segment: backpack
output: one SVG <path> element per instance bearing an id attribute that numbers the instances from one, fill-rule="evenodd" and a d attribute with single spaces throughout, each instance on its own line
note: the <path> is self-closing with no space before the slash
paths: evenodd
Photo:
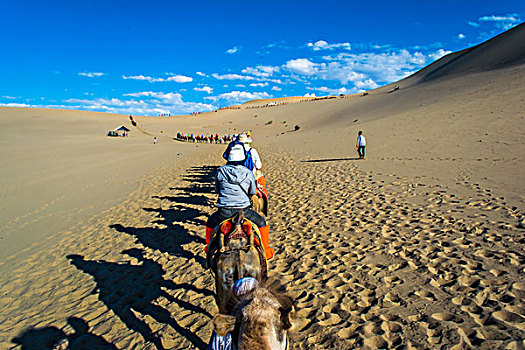
<path id="1" fill-rule="evenodd" d="M 250 150 L 249 150 L 245 152 L 246 158 L 245 163 L 244 161 L 244 166 L 250 170 L 252 172 L 255 167 L 253 160 L 253 158 L 251 152 L 251 147 Z"/>

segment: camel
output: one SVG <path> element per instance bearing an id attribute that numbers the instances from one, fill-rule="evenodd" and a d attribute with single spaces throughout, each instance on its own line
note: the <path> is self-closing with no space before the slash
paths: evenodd
<path id="1" fill-rule="evenodd" d="M 245 220 L 243 212 L 239 212 L 227 222 L 220 225 L 217 232 L 210 242 L 207 254 L 207 263 L 215 275 L 216 301 L 220 312 L 225 314 L 230 313 L 234 305 L 229 304 L 233 297 L 232 290 L 233 284 L 238 280 L 244 277 L 252 277 L 256 279 L 260 282 L 265 280 L 267 275 L 267 263 L 256 226 Z"/>
<path id="2" fill-rule="evenodd" d="M 223 337 L 230 333 L 232 341 L 232 349 L 244 350 L 253 349 L 284 350 L 288 348 L 289 336 L 288 332 L 291 330 L 295 314 L 292 298 L 284 293 L 284 287 L 276 283 L 272 285 L 260 285 L 253 290 L 241 295 L 237 300 L 232 315 L 222 314 L 217 315 L 214 319 L 214 329 L 216 333 Z"/>
<path id="3" fill-rule="evenodd" d="M 252 209 L 261 215 L 268 217 L 268 193 L 266 189 L 266 181 L 262 172 L 260 169 L 257 169 L 254 174 L 256 179 L 257 190 L 255 195 L 251 196 L 250 201 L 251 199 L 252 205 Z"/>

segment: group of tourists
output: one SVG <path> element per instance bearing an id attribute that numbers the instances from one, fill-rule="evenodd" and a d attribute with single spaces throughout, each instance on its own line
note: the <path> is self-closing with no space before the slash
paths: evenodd
<path id="1" fill-rule="evenodd" d="M 256 195 L 258 187 L 266 193 L 266 182 L 261 170 L 262 166 L 262 162 L 258 152 L 255 148 L 251 147 L 251 135 L 249 132 L 234 136 L 223 154 L 223 158 L 227 161 L 226 165 L 219 168 L 215 177 L 215 190 L 219 194 L 217 202 L 218 210 L 208 218 L 206 226 L 206 246 L 208 245 L 212 237 L 215 227 L 223 221 L 230 218 L 235 214 L 242 211 L 245 217 L 256 225 L 259 229 L 266 258 L 270 259 L 274 256 L 274 251 L 269 245 L 269 226 L 262 215 L 251 209 L 251 198 Z"/>
<path id="2" fill-rule="evenodd" d="M 256 149 L 251 146 L 252 139 L 250 132 L 233 136 L 222 156 L 228 162 L 217 170 L 215 177 L 215 189 L 218 194 L 217 209 L 208 219 L 206 225 L 206 250 L 212 238 L 216 227 L 239 212 L 243 213 L 245 218 L 257 226 L 260 234 L 262 252 L 267 260 L 272 259 L 275 253 L 269 244 L 269 226 L 264 216 L 260 214 L 251 208 L 251 202 L 259 189 L 267 194 L 265 179 L 261 171 L 262 163 L 260 156 Z M 232 346 L 232 335 L 221 336 L 213 331 L 207 350 L 230 350 Z M 237 297 L 257 287 L 258 281 L 252 277 L 243 277 L 233 283 L 232 292 Z"/>
<path id="3" fill-rule="evenodd" d="M 251 208 L 254 194 L 255 196 L 258 188 L 266 191 L 266 183 L 261 171 L 262 163 L 260 156 L 256 149 L 251 146 L 252 139 L 250 133 L 243 133 L 233 137 L 222 156 L 228 162 L 217 170 L 215 177 L 215 189 L 218 194 L 217 211 L 210 215 L 207 221 L 205 240 L 207 254 L 213 254 L 213 250 L 208 251 L 209 245 L 216 230 L 222 230 L 222 223 L 239 213 L 243 213 L 245 218 L 257 226 L 260 234 L 260 253 L 264 255 L 267 260 L 272 259 L 275 253 L 269 243 L 270 234 L 268 224 L 263 216 Z M 217 279 L 219 271 L 215 271 L 217 298 L 219 309 L 223 312 L 226 304 L 218 302 L 223 294 L 224 286 L 233 283 L 228 293 L 232 293 L 235 297 L 240 298 L 245 294 L 257 288 L 259 275 L 247 275 L 243 269 L 235 265 L 228 265 L 223 272 L 228 275 L 231 281 L 225 278 Z M 218 334 L 220 328 L 215 327 L 206 350 L 231 350 L 234 346 L 232 333 L 234 329 Z M 366 141 L 363 132 L 359 130 L 356 145 L 360 160 L 365 158 Z M 224 244 L 224 236 L 218 240 Z M 221 249 L 218 254 L 225 253 L 220 244 Z M 223 288 L 220 295 L 218 289 Z M 226 256 L 231 251 L 226 251 Z M 226 310 L 228 314 L 232 310 Z"/>
<path id="4" fill-rule="evenodd" d="M 193 133 L 189 134 L 177 133 L 176 136 L 176 140 L 180 141 L 189 142 L 210 143 L 223 144 L 221 143 L 231 142 L 233 139 L 231 134 L 225 134 L 221 136 L 217 134 L 203 135 L 205 134 L 198 135 Z"/>

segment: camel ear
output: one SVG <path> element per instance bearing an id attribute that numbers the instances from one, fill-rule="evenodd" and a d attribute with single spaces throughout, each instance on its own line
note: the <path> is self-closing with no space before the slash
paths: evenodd
<path id="1" fill-rule="evenodd" d="M 235 325 L 236 321 L 236 317 L 234 316 L 219 314 L 214 319 L 213 323 L 215 332 L 221 336 L 225 336 L 229 333 L 233 332 Z"/>
<path id="2" fill-rule="evenodd" d="M 295 311 L 293 306 L 291 306 L 287 308 L 280 307 L 279 310 L 281 314 L 281 322 L 284 329 L 287 330 L 291 329 L 293 327 L 295 318 Z"/>

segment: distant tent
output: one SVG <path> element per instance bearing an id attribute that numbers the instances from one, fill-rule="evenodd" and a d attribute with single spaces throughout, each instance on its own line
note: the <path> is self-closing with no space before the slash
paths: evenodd
<path id="1" fill-rule="evenodd" d="M 121 126 L 109 131 L 108 130 L 107 136 L 127 136 L 127 133 L 131 130 L 122 125 Z M 119 133 L 122 132 L 121 134 Z"/>
<path id="2" fill-rule="evenodd" d="M 121 126 L 114 129 L 113 131 L 119 132 L 120 131 L 128 132 L 131 130 L 127 128 L 123 125 L 121 125 Z"/>

